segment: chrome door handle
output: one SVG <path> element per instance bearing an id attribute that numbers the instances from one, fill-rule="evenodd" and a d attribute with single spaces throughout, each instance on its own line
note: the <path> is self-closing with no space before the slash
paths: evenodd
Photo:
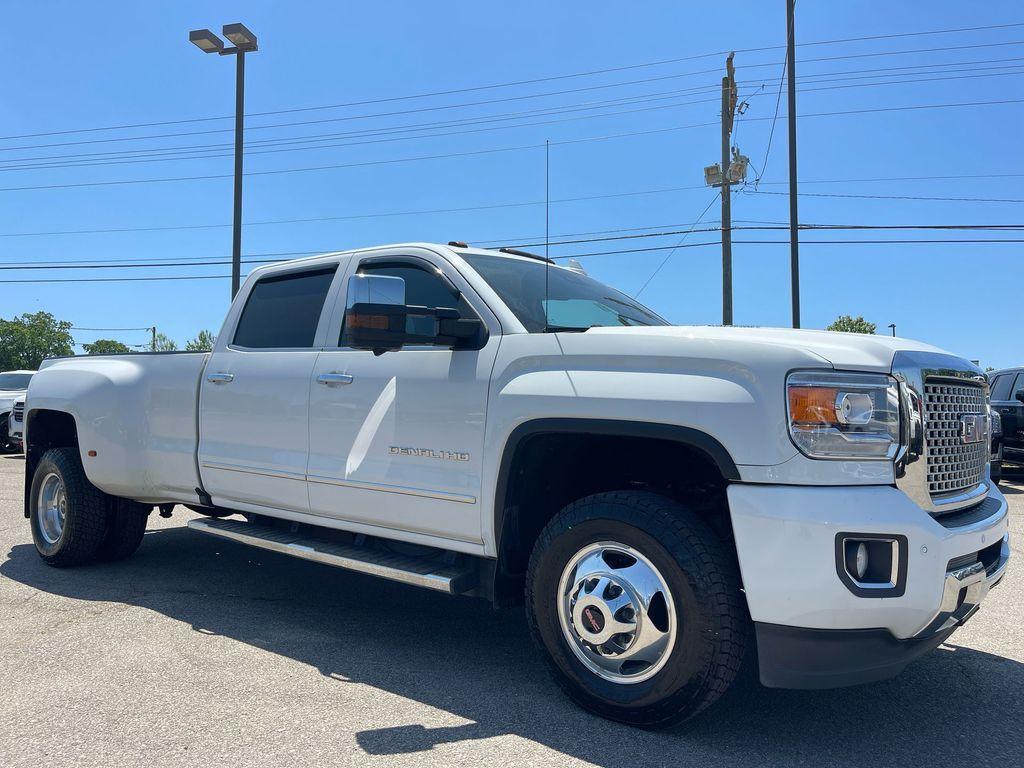
<path id="1" fill-rule="evenodd" d="M 207 375 L 207 381 L 216 384 L 226 384 L 232 382 L 235 374 L 222 372 L 218 372 L 216 373 L 211 373 Z"/>
<path id="2" fill-rule="evenodd" d="M 353 375 L 335 372 L 319 374 L 317 378 L 318 383 L 328 386 L 350 385 L 354 380 Z"/>

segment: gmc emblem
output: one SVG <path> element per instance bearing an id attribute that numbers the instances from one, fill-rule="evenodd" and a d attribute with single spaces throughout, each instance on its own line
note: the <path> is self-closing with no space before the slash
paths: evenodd
<path id="1" fill-rule="evenodd" d="M 986 417 L 981 414 L 965 414 L 960 416 L 961 432 L 962 443 L 969 444 L 981 442 L 985 439 L 985 427 Z"/>

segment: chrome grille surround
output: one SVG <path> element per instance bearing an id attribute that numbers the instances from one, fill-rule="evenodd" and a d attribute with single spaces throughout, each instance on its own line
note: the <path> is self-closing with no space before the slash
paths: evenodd
<path id="1" fill-rule="evenodd" d="M 950 423 L 954 420 L 959 431 L 961 415 L 972 413 L 987 414 L 989 391 L 985 375 L 980 369 L 964 359 L 941 353 L 919 352 L 897 352 L 894 358 L 892 374 L 900 383 L 901 417 L 901 446 L 894 463 L 896 485 L 921 507 L 934 516 L 955 512 L 983 501 L 989 490 L 987 439 L 975 444 L 952 445 L 942 444 L 952 439 Z M 980 468 L 972 463 L 974 449 L 982 454 Z M 927 406 L 929 390 L 933 397 L 932 407 Z"/>
<path id="2" fill-rule="evenodd" d="M 14 421 L 19 423 L 23 422 L 24 418 L 24 407 L 25 407 L 23 402 L 19 402 L 14 404 L 13 409 Z"/>
<path id="3" fill-rule="evenodd" d="M 928 491 L 933 498 L 974 488 L 984 480 L 989 451 L 988 429 L 983 430 L 983 440 L 971 443 L 964 443 L 961 415 L 977 415 L 987 421 L 987 402 L 984 388 L 976 384 L 963 384 L 940 380 L 924 380 L 925 434 L 927 478 Z"/>

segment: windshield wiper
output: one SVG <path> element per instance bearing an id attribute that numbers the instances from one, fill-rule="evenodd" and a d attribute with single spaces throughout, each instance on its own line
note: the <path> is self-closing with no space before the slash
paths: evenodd
<path id="1" fill-rule="evenodd" d="M 543 331 L 544 333 L 567 332 L 585 332 L 594 326 L 583 327 L 561 326 L 547 325 Z"/>

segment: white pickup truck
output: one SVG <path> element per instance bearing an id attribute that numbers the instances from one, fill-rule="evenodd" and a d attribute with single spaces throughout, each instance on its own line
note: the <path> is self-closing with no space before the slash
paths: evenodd
<path id="1" fill-rule="evenodd" d="M 332 254 L 259 268 L 250 274 L 234 302 L 212 353 L 137 354 L 50 360 L 31 382 L 26 405 L 26 508 L 39 554 L 51 565 L 70 565 L 129 556 L 141 542 L 148 512 L 182 503 L 203 515 L 188 522 L 198 532 L 445 592 L 483 596 L 501 607 L 525 602 L 527 620 L 557 682 L 581 705 L 608 718 L 650 727 L 678 722 L 702 710 L 729 688 L 746 656 L 769 687 L 827 688 L 889 678 L 951 635 L 1002 577 L 1009 558 L 1007 504 L 988 476 L 988 383 L 975 364 L 905 339 L 797 330 L 672 326 L 627 296 L 580 273 L 523 253 L 452 245 L 399 245 Z"/>

